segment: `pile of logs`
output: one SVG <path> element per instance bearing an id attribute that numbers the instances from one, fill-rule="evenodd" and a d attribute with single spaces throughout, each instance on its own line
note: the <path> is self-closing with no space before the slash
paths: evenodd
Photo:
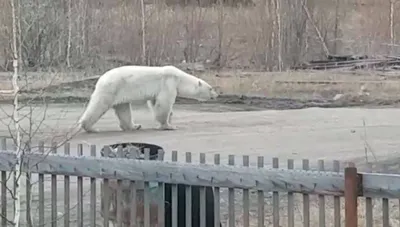
<path id="1" fill-rule="evenodd" d="M 356 56 L 352 55 L 348 56 L 338 56 L 330 55 L 327 60 L 310 61 L 310 62 L 299 65 L 291 68 L 297 70 L 303 70 L 307 69 L 312 70 L 318 70 L 341 69 L 347 69 L 351 70 L 362 69 L 370 69 L 386 71 L 389 70 L 400 70 L 400 56 L 386 56 L 377 58 L 373 58 L 366 56 Z"/>

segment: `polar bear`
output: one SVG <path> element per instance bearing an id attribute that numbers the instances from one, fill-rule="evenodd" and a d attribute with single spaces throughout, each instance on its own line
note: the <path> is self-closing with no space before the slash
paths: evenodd
<path id="1" fill-rule="evenodd" d="M 155 119 L 160 125 L 159 129 L 164 130 L 173 130 L 177 128 L 169 122 L 172 114 L 172 108 L 177 97 L 181 97 L 203 101 L 217 98 L 218 94 L 212 86 L 205 81 L 181 70 L 173 66 L 146 66 L 131 65 L 114 68 L 104 73 L 98 80 L 85 110 L 78 122 L 81 128 L 88 132 L 99 132 L 92 127 L 109 109 L 113 108 L 119 121 L 119 126 L 123 131 L 136 130 L 140 129 L 142 125 L 134 123 L 131 114 L 131 104 L 139 105 L 146 104 L 151 108 Z"/>

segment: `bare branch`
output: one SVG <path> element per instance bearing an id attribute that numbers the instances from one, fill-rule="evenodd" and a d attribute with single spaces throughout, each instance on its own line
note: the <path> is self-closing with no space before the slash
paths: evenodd
<path id="1" fill-rule="evenodd" d="M 303 9 L 306 14 L 308 19 L 311 23 L 315 30 L 319 39 L 325 53 L 325 57 L 327 57 L 331 54 L 329 54 L 329 50 L 324 40 L 320 31 L 316 25 L 309 11 L 307 5 L 306 7 L 305 1 L 303 1 L 302 6 Z"/>

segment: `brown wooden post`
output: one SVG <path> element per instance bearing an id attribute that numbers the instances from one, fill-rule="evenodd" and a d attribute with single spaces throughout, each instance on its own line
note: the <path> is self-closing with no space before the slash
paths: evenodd
<path id="1" fill-rule="evenodd" d="M 359 179 L 358 178 L 357 170 L 358 169 L 353 166 L 351 167 L 346 167 L 345 170 L 345 189 L 344 193 L 345 199 L 345 227 L 358 227 L 358 214 L 357 210 L 358 186 Z"/>

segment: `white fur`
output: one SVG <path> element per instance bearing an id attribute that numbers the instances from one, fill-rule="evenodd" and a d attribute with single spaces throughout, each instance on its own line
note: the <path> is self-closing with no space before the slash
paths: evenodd
<path id="1" fill-rule="evenodd" d="M 131 103 L 136 105 L 147 104 L 152 111 L 156 120 L 160 123 L 160 128 L 165 130 L 177 128 L 170 124 L 170 118 L 172 114 L 172 108 L 175 102 L 177 96 L 204 101 L 217 98 L 218 95 L 212 87 L 208 83 L 201 79 L 191 75 L 173 66 L 156 67 L 146 66 L 122 66 L 108 71 L 99 78 L 96 84 L 95 89 L 91 96 L 89 103 L 79 121 L 80 126 L 87 132 L 93 132 L 98 131 L 91 127 L 111 108 L 113 108 L 119 120 L 120 128 L 125 131 L 138 129 L 142 126 L 133 123 L 131 113 Z"/>

